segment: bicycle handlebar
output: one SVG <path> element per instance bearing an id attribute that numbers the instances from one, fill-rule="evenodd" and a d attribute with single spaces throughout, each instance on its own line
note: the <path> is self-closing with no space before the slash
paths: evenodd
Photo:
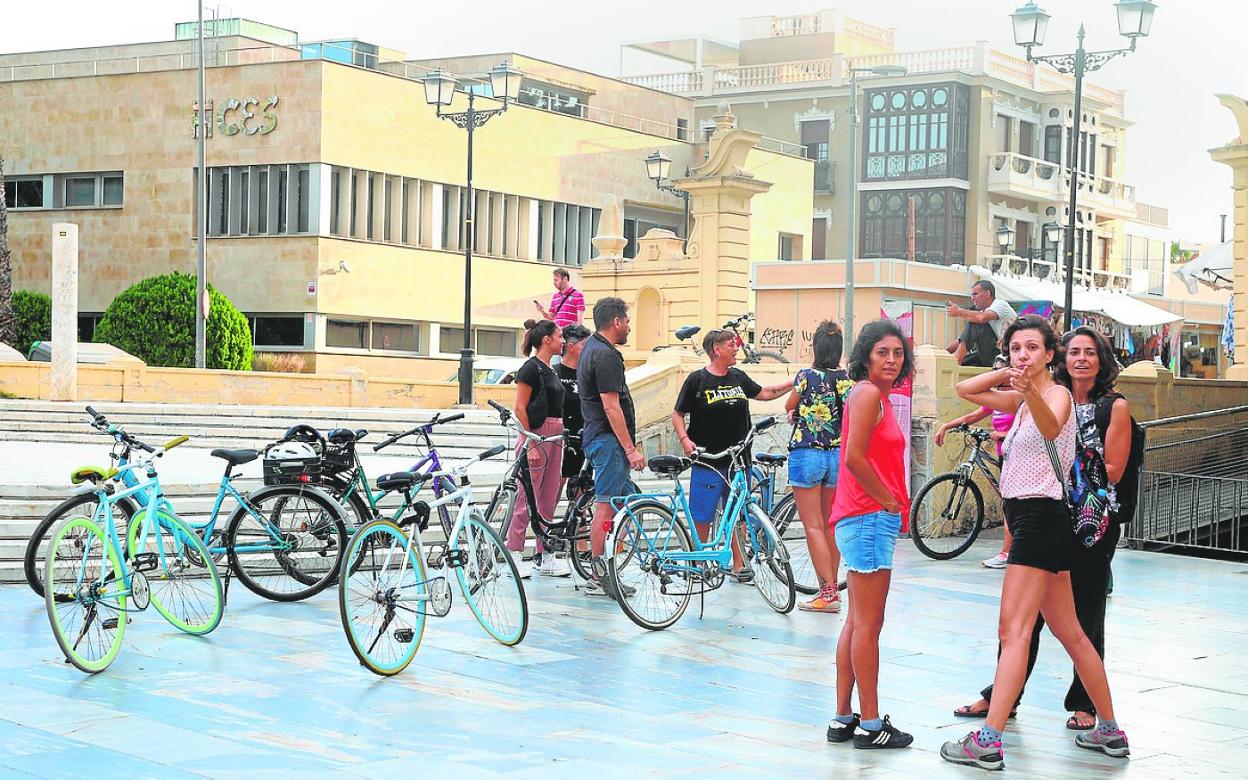
<path id="1" fill-rule="evenodd" d="M 704 449 L 695 447 L 692 459 L 699 460 L 718 460 L 728 457 L 735 457 L 749 446 L 757 434 L 770 428 L 778 421 L 772 416 L 763 419 L 753 426 L 743 441 L 717 453 L 708 453 Z"/>
<path id="2" fill-rule="evenodd" d="M 119 425 L 110 424 L 106 416 L 90 406 L 86 406 L 85 409 L 92 419 L 88 422 L 94 429 L 112 436 L 116 442 L 150 453 L 155 453 L 155 448 L 130 435 Z"/>
<path id="3" fill-rule="evenodd" d="M 459 420 L 464 418 L 464 413 L 459 413 L 453 414 L 446 417 L 441 417 L 439 412 L 427 423 L 415 427 L 407 431 L 394 434 L 377 444 L 373 446 L 373 451 L 376 452 L 408 436 L 423 432 L 427 433 L 430 430 L 435 426 L 448 423 Z"/>

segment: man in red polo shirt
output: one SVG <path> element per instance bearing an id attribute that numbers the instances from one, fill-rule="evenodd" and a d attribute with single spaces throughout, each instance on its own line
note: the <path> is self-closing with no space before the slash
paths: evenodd
<path id="1" fill-rule="evenodd" d="M 565 267 L 554 268 L 552 276 L 556 291 L 552 297 L 549 309 L 543 308 L 536 299 L 534 303 L 542 319 L 552 320 L 561 329 L 569 325 L 581 323 L 585 307 L 585 301 L 581 292 L 572 286 L 569 272 Z"/>

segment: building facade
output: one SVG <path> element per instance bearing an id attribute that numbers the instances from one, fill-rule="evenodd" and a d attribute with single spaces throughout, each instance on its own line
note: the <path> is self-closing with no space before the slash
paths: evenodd
<path id="1" fill-rule="evenodd" d="M 426 105 L 421 77 L 434 65 L 451 67 L 478 96 L 478 108 L 498 107 L 481 77 L 502 60 L 525 73 L 521 100 L 475 133 L 473 342 L 482 355 L 518 355 L 521 322 L 534 314 L 532 299 L 549 300 L 553 266 L 577 268 L 589 260 L 605 193 L 618 195 L 635 227 L 656 223 L 681 228 L 682 203 L 647 180 L 644 157 L 661 149 L 681 171 L 704 152 L 688 132 L 695 113 L 691 100 L 510 53 L 436 63 L 408 60 L 400 53 L 360 41 L 299 43 L 293 31 L 238 20 L 221 20 L 206 48 L 208 108 L 212 119 L 207 135 L 207 278 L 249 316 L 257 351 L 300 352 L 307 370 L 331 372 L 354 366 L 379 375 L 445 379 L 463 340 L 465 134 Z M 196 60 L 193 23 L 174 41 L 0 56 L 0 139 L 4 139 L 15 289 L 48 290 L 52 222 L 79 223 L 83 338 L 116 294 L 145 277 L 174 270 L 195 273 Z M 754 150 L 747 165 L 780 172 L 783 181 L 756 206 L 757 257 L 771 260 L 780 235 L 808 236 L 811 165 L 796 148 L 774 144 Z"/>

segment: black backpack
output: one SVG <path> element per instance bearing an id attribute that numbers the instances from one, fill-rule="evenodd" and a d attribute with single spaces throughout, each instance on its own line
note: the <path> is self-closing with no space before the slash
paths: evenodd
<path id="1" fill-rule="evenodd" d="M 1132 415 L 1130 418 L 1131 438 L 1128 460 L 1122 476 L 1115 487 L 1119 506 L 1117 518 L 1121 524 L 1129 524 L 1133 518 L 1138 501 L 1139 485 L 1139 477 L 1143 465 L 1146 435 L 1144 430 Z M 1117 393 L 1109 393 L 1097 399 L 1095 410 L 1095 423 L 1103 441 L 1111 419 L 1113 403 L 1124 396 Z"/>

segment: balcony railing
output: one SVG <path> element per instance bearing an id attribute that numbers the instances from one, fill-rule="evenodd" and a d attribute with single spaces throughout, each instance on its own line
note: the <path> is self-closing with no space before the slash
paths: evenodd
<path id="1" fill-rule="evenodd" d="M 991 191 L 1050 201 L 1060 201 L 1068 198 L 1071 175 L 1069 171 L 1058 164 L 1014 153 L 994 153 L 989 155 L 988 183 Z M 1110 178 L 1080 173 L 1078 187 L 1082 204 L 1100 211 L 1113 212 L 1116 216 L 1135 216 L 1135 190 L 1133 186 Z"/>
<path id="2" fill-rule="evenodd" d="M 1017 277 L 1024 277 L 1064 284 L 1066 277 L 1064 262 L 1056 262 L 1034 258 L 1027 258 L 1011 254 L 990 255 L 983 258 L 982 263 L 991 273 Z M 1125 292 L 1132 292 L 1132 277 L 1127 274 L 1092 269 L 1076 268 L 1072 276 L 1076 285 L 1091 289 L 1107 289 Z"/>
<path id="3" fill-rule="evenodd" d="M 836 161 L 832 160 L 816 160 L 814 164 L 814 188 L 815 192 L 823 194 L 834 194 L 836 191 Z"/>
<path id="4" fill-rule="evenodd" d="M 828 58 L 721 68 L 707 67 L 699 72 L 679 72 L 629 77 L 624 80 L 636 84 L 673 93 L 702 97 L 723 93 L 788 87 L 796 83 L 823 82 L 838 85 L 848 80 L 849 68 L 889 64 L 903 65 L 912 74 L 958 71 L 976 75 L 993 76 L 1014 84 L 1043 93 L 1068 93 L 1074 90 L 1073 78 L 1004 51 L 978 44 L 973 46 L 890 53 L 849 58 L 839 54 Z M 1085 82 L 1084 95 L 1106 104 L 1111 112 L 1121 116 L 1125 111 L 1125 93 Z"/>

